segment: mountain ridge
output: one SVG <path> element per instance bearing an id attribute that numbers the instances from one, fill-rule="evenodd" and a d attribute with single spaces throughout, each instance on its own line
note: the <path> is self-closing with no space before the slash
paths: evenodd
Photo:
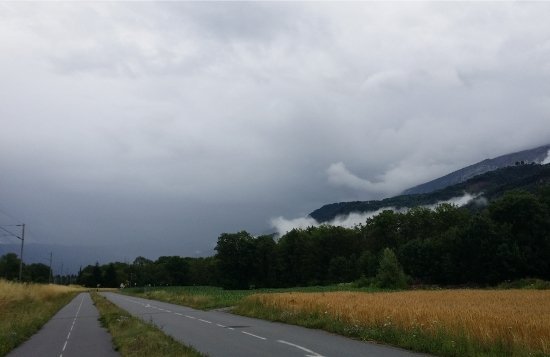
<path id="1" fill-rule="evenodd" d="M 443 188 L 439 190 L 427 193 L 399 195 L 381 200 L 341 202 L 324 205 L 308 215 L 320 223 L 329 222 L 339 216 L 343 216 L 355 213 L 373 212 L 385 208 L 409 208 L 426 205 L 432 205 L 469 194 L 482 197 L 488 200 L 493 200 L 499 197 L 506 191 L 518 189 L 532 191 L 545 184 L 550 184 L 550 164 L 544 165 L 532 163 L 513 166 L 509 166 L 477 175 L 463 182 Z"/>
<path id="2" fill-rule="evenodd" d="M 410 188 L 402 192 L 403 195 L 412 194 L 419 194 L 432 192 L 455 184 L 461 183 L 475 176 L 501 168 L 509 166 L 513 166 L 519 163 L 533 163 L 540 164 L 549 156 L 550 150 L 550 144 L 546 144 L 535 148 L 507 154 L 491 159 L 486 159 L 474 164 L 470 165 L 441 177 Z"/>

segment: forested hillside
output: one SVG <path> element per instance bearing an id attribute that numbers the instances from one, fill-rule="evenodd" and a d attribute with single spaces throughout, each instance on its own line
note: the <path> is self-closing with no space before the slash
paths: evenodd
<path id="1" fill-rule="evenodd" d="M 403 194 L 412 194 L 429 193 L 453 185 L 461 183 L 469 179 L 481 174 L 502 168 L 515 165 L 520 163 L 527 164 L 539 164 L 544 162 L 548 157 L 548 153 L 550 150 L 550 145 L 545 145 L 536 148 L 508 154 L 491 159 L 487 159 L 472 165 L 468 166 L 436 179 L 408 189 L 403 192 Z"/>
<path id="2" fill-rule="evenodd" d="M 399 209 L 404 207 L 409 208 L 424 205 L 430 205 L 456 197 L 462 196 L 466 193 L 479 194 L 489 200 L 502 196 L 505 192 L 514 189 L 520 189 L 532 192 L 540 184 L 550 182 L 550 165 L 525 164 L 507 167 L 476 176 L 464 182 L 434 192 L 422 194 L 401 195 L 377 201 L 360 201 L 335 203 L 326 205 L 312 212 L 310 216 L 319 222 L 328 222 L 339 216 L 348 215 L 354 212 L 370 212 L 392 207 Z"/>

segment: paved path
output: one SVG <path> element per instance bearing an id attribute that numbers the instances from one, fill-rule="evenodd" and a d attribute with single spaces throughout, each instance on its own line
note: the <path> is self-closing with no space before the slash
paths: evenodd
<path id="1" fill-rule="evenodd" d="M 98 322 L 99 314 L 88 293 L 81 293 L 61 310 L 34 335 L 27 341 L 11 352 L 7 357 L 27 357 L 32 356 L 51 357 L 76 357 L 99 356 L 103 357 L 120 356 L 113 349 L 110 335 Z"/>
<path id="2" fill-rule="evenodd" d="M 350 357 L 357 356 L 404 357 L 421 356 L 404 350 L 359 341 L 328 333 L 324 331 L 309 329 L 301 327 L 240 316 L 220 311 L 202 311 L 178 305 L 171 304 L 112 293 L 103 293 L 103 295 L 120 307 L 148 322 L 152 322 L 159 327 L 166 333 L 185 344 L 190 345 L 212 357 L 221 356 L 225 357 L 270 356 L 278 357 L 283 356 L 306 356 L 310 357 L 333 356 L 345 356 Z"/>

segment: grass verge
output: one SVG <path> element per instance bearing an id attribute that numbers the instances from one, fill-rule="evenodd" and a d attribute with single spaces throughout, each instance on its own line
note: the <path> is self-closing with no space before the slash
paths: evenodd
<path id="1" fill-rule="evenodd" d="M 425 352 L 443 356 L 550 356 L 550 291 L 526 291 L 444 290 L 440 291 L 410 291 L 366 294 L 356 293 L 297 293 L 252 295 L 244 299 L 233 311 L 243 315 L 321 329 L 362 340 L 380 342 L 420 352 Z"/>
<path id="2" fill-rule="evenodd" d="M 100 314 L 100 320 L 103 326 L 107 328 L 111 335 L 116 349 L 122 356 L 143 356 L 152 357 L 177 356 L 186 357 L 205 356 L 191 347 L 183 345 L 164 333 L 152 324 L 146 323 L 123 310 L 119 308 L 104 297 L 96 293 L 92 293 L 91 295 L 95 305 L 98 309 Z"/>
<path id="3" fill-rule="evenodd" d="M 53 315 L 74 298 L 76 294 L 84 289 L 77 287 L 71 287 L 55 285 L 39 284 L 24 284 L 0 280 L 0 356 L 4 356 L 10 351 L 26 340 L 39 330 Z"/>

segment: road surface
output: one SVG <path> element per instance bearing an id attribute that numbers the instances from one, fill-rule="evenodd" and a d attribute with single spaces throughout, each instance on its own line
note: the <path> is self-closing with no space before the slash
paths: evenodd
<path id="1" fill-rule="evenodd" d="M 109 300 L 130 313 L 154 324 L 167 334 L 179 341 L 213 357 L 220 356 L 224 357 L 269 356 L 277 357 L 284 356 L 318 357 L 341 356 L 354 357 L 352 356 L 403 357 L 421 356 L 411 352 L 391 347 L 358 341 L 329 333 L 324 331 L 309 329 L 301 327 L 240 316 L 220 311 L 203 311 L 172 304 L 112 293 L 103 293 Z"/>
<path id="2" fill-rule="evenodd" d="M 7 357 L 27 357 L 31 356 L 52 357 L 95 357 L 99 356 L 103 357 L 120 356 L 113 348 L 110 335 L 98 322 L 99 314 L 88 293 L 81 293 L 63 308 L 32 337 L 10 353 Z"/>

